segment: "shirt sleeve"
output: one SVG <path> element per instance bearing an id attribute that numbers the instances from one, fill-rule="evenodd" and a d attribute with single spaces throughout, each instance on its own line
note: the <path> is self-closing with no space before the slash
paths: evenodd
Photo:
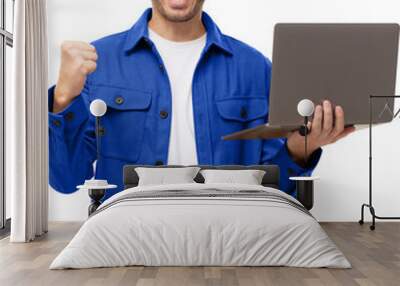
<path id="1" fill-rule="evenodd" d="M 52 113 L 55 87 L 53 86 L 48 90 L 49 114 L 48 112 L 49 124 L 49 182 L 53 189 L 62 193 L 71 193 L 77 191 L 76 186 L 82 183 L 93 176 L 93 163 L 96 157 L 94 123 L 89 117 L 87 93 L 88 88 L 87 85 L 80 96 L 76 97 L 61 113 Z"/>
<path id="2" fill-rule="evenodd" d="M 75 131 L 79 130 L 80 126 L 85 123 L 88 119 L 88 114 L 83 97 L 81 96 L 76 97 L 64 110 L 58 113 L 53 113 L 54 93 L 55 85 L 48 90 L 48 95 L 49 111 L 48 115 L 49 119 L 49 127 L 54 134 L 61 137 L 68 136 L 72 135 Z"/>
<path id="3" fill-rule="evenodd" d="M 281 190 L 295 197 L 295 182 L 289 180 L 289 177 L 294 176 L 310 176 L 318 164 L 322 154 L 322 149 L 320 148 L 313 152 L 309 157 L 306 166 L 301 166 L 295 162 L 289 153 L 287 146 L 287 139 L 273 139 L 269 140 L 265 140 L 263 148 L 263 164 L 272 164 L 280 166 L 280 186 Z"/>

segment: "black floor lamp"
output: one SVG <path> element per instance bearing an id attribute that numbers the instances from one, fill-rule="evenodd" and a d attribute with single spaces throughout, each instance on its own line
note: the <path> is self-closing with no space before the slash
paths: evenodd
<path id="1" fill-rule="evenodd" d="M 375 209 L 373 205 L 372 194 L 372 166 L 373 159 L 372 161 L 373 156 L 372 149 L 372 135 L 373 113 L 373 100 L 378 98 L 382 99 L 385 98 L 387 99 L 392 98 L 397 99 L 395 98 L 400 98 L 400 95 L 390 96 L 378 96 L 370 95 L 369 100 L 369 200 L 368 204 L 366 203 L 362 204 L 361 209 L 361 218 L 359 221 L 360 225 L 364 224 L 364 209 L 365 207 L 369 208 L 372 218 L 372 225 L 370 225 L 370 230 L 375 230 L 375 219 L 388 220 L 400 220 L 400 217 L 394 217 L 380 216 L 376 215 Z M 393 118 L 397 117 L 400 112 L 400 108 L 393 116 Z M 385 109 L 381 112 L 385 112 L 387 106 L 385 104 Z"/>

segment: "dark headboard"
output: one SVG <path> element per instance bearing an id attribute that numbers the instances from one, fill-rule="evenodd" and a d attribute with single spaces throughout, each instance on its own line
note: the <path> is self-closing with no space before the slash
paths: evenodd
<path id="1" fill-rule="evenodd" d="M 235 170 L 243 170 L 250 169 L 265 170 L 266 172 L 263 178 L 262 183 L 263 186 L 279 189 L 279 179 L 280 177 L 279 166 L 275 165 L 257 165 L 251 166 L 229 165 L 214 166 L 206 165 L 199 165 L 200 168 L 205 169 L 212 169 Z M 178 166 L 174 165 L 162 166 L 140 165 L 124 165 L 123 176 L 124 189 L 135 187 L 138 185 L 139 178 L 134 168 L 140 167 L 163 168 L 167 167 L 172 168 L 179 168 L 185 166 Z M 204 183 L 204 179 L 200 173 L 196 176 L 195 181 L 198 183 Z"/>

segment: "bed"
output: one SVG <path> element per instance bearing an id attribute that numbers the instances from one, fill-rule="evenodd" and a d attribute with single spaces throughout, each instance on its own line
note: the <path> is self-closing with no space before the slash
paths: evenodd
<path id="1" fill-rule="evenodd" d="M 136 171 L 139 166 L 124 166 L 124 180 L 125 190 L 113 196 L 101 204 L 97 211 L 90 216 L 72 240 L 50 265 L 50 269 L 110 267 L 141 265 L 148 266 L 272 266 L 350 268 L 350 264 L 343 254 L 331 240 L 308 210 L 297 200 L 279 190 L 279 168 L 275 166 L 198 166 L 202 169 L 244 169 L 265 170 L 261 185 L 205 183 L 201 174 L 196 175 L 194 183 L 138 186 L 139 177 Z M 179 168 L 183 166 L 167 166 Z"/>

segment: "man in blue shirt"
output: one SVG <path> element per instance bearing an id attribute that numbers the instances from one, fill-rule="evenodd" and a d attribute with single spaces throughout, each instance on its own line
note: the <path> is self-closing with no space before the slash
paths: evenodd
<path id="1" fill-rule="evenodd" d="M 81 42 L 65 42 L 62 46 L 61 65 L 57 85 L 49 89 L 50 184 L 56 190 L 63 193 L 71 193 L 85 180 L 94 176 L 118 185 L 118 189 L 107 193 L 106 198 L 122 190 L 122 169 L 125 164 L 140 164 L 157 165 L 173 163 L 212 164 L 216 165 L 229 164 L 278 164 L 281 169 L 281 190 L 294 195 L 294 184 L 288 180 L 289 176 L 310 174 L 318 162 L 321 155 L 321 146 L 332 143 L 352 132 L 353 128 L 344 128 L 344 112 L 340 106 L 333 108 L 328 100 L 316 108 L 309 138 L 310 157 L 304 158 L 304 139 L 297 131 L 283 139 L 238 141 L 222 141 L 221 136 L 265 123 L 268 117 L 268 102 L 271 72 L 271 62 L 255 49 L 222 33 L 208 15 L 202 11 L 204 0 L 152 0 L 153 8 L 147 10 L 130 30 L 106 37 L 89 44 Z M 95 120 L 89 111 L 90 102 L 96 99 L 103 99 L 109 108 L 102 120 L 102 130 L 100 156 L 94 173 L 93 164 L 96 158 Z M 190 55 L 183 61 L 180 55 Z M 182 118 L 188 119 L 185 126 Z M 174 47 L 183 49 L 178 52 Z M 180 104 L 183 100 L 189 104 Z"/>

